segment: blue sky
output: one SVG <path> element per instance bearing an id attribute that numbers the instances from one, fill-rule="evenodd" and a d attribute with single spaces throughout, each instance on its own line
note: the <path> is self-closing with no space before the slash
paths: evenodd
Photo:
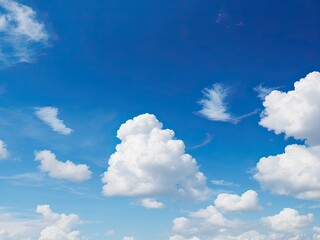
<path id="1" fill-rule="evenodd" d="M 123 240 L 208 240 L 231 239 L 241 240 L 320 239 L 319 201 L 320 197 L 320 75 L 319 71 L 320 31 L 319 3 L 315 1 L 206 1 L 145 1 L 72 1 L 0 0 L 0 240 L 102 240 L 106 239 Z"/>

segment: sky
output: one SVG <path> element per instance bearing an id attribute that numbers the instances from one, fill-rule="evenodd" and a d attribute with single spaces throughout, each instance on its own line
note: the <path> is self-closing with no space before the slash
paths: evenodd
<path id="1" fill-rule="evenodd" d="M 317 0 L 268 1 L 236 0 L 196 0 L 184 1 L 82 0 L 78 1 L 0 0 L 0 240 L 315 240 L 320 239 L 320 74 L 320 18 L 318 12 L 320 4 Z"/>

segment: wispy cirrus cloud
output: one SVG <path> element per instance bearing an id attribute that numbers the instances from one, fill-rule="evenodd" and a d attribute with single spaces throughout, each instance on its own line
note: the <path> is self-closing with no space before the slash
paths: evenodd
<path id="1" fill-rule="evenodd" d="M 30 7 L 19 3 L 13 0 L 0 0 L 0 39 L 1 43 L 0 48 L 0 67 L 7 67 L 22 62 L 28 63 L 32 62 L 40 49 L 48 45 L 49 36 L 43 23 L 38 22 L 36 18 L 36 12 Z"/>
<path id="2" fill-rule="evenodd" d="M 255 114 L 256 114 L 260 111 L 257 109 L 251 112 L 240 116 L 236 116 L 229 112 L 229 108 L 226 99 L 230 90 L 219 83 L 215 83 L 217 84 L 213 84 L 212 88 L 206 88 L 201 92 L 203 92 L 203 96 L 198 103 L 203 107 L 198 113 L 209 120 L 214 121 L 229 122 L 235 124 L 243 119 Z"/>
<path id="3" fill-rule="evenodd" d="M 49 106 L 45 107 L 39 107 L 35 108 L 35 113 L 37 117 L 51 127 L 53 131 L 57 132 L 61 134 L 67 135 L 73 132 L 73 130 L 65 125 L 63 121 L 58 118 L 58 108 L 57 108 Z"/>

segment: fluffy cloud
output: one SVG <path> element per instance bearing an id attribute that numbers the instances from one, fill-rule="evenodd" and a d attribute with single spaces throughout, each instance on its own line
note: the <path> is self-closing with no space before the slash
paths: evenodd
<path id="1" fill-rule="evenodd" d="M 161 202 L 155 200 L 157 199 L 151 198 L 146 198 L 141 200 L 140 205 L 144 207 L 144 208 L 151 209 L 158 209 L 163 208 L 166 206 Z"/>
<path id="2" fill-rule="evenodd" d="M 224 231 L 227 228 L 231 228 L 237 226 L 237 221 L 231 221 L 225 218 L 222 213 L 218 211 L 215 207 L 211 205 L 206 208 L 194 212 L 190 212 L 188 217 L 181 217 L 173 219 L 173 225 L 172 230 L 175 235 L 171 238 L 175 237 L 177 239 L 197 239 L 201 236 L 205 236 L 207 235 L 214 236 L 219 233 Z"/>
<path id="3" fill-rule="evenodd" d="M 286 92 L 283 92 L 275 90 L 268 95 L 267 95 L 263 104 L 265 108 L 261 118 L 260 125 L 269 129 L 270 130 L 274 130 L 276 134 L 285 133 L 286 136 L 291 136 L 297 139 L 307 139 L 307 142 L 312 145 L 320 144 L 320 72 L 313 72 L 294 84 L 294 90 Z"/>
<path id="4" fill-rule="evenodd" d="M 304 215 L 300 215 L 298 211 L 294 209 L 289 208 L 285 208 L 277 214 L 276 215 L 263 218 L 262 217 L 262 222 L 268 226 L 272 230 L 277 232 L 281 232 L 296 233 L 310 224 L 313 220 L 313 215 L 309 213 L 310 214 Z"/>
<path id="5" fill-rule="evenodd" d="M 2 160 L 6 159 L 9 155 L 9 153 L 4 142 L 1 140 L 0 141 L 0 160 Z"/>
<path id="6" fill-rule="evenodd" d="M 227 104 L 225 103 L 225 99 L 227 95 L 228 91 L 220 84 L 214 84 L 212 88 L 212 89 L 205 88 L 203 91 L 203 98 L 198 103 L 202 106 L 202 110 L 199 111 L 200 114 L 210 120 L 217 121 L 229 122 L 233 122 L 234 121 L 234 117 L 229 113 L 228 114 Z"/>
<path id="7" fill-rule="evenodd" d="M 13 218 L 9 213 L 8 217 L 0 218 L 0 240 L 29 240 L 33 239 L 44 240 L 80 240 L 80 232 L 72 230 L 78 225 L 81 224 L 79 217 L 75 214 L 68 214 L 70 215 L 54 213 L 51 209 L 49 205 L 39 205 L 37 208 L 37 212 L 41 215 L 41 219 L 29 219 L 31 220 Z"/>
<path id="8" fill-rule="evenodd" d="M 0 52 L 0 66 L 9 66 L 21 62 L 31 62 L 40 47 L 46 46 L 49 38 L 44 25 L 36 20 L 36 14 L 31 7 L 20 4 L 13 0 L 0 0 L 0 39 L 1 43 Z"/>
<path id="9" fill-rule="evenodd" d="M 225 193 L 219 194 L 214 202 L 215 203 L 215 207 L 222 211 L 229 212 L 233 212 L 240 211 L 238 212 L 251 211 L 256 211 L 260 209 L 260 207 L 258 201 L 258 195 L 255 191 L 251 190 L 248 190 L 240 196 L 236 194 L 229 194 Z"/>
<path id="10" fill-rule="evenodd" d="M 185 153 L 185 146 L 183 141 L 174 139 L 174 131 L 167 129 L 162 129 L 162 123 L 159 122 L 154 115 L 148 114 L 143 114 L 132 119 L 121 125 L 116 135 L 122 142 L 116 146 L 116 152 L 111 155 L 108 162 L 109 166 L 102 178 L 103 185 L 103 194 L 110 196 L 134 196 L 153 197 L 165 195 L 177 195 L 189 197 L 202 200 L 207 198 L 209 191 L 206 185 L 206 179 L 203 173 L 199 171 L 199 168 L 195 159 L 191 155 Z"/>
<path id="11" fill-rule="evenodd" d="M 63 179 L 75 182 L 81 182 L 90 179 L 92 173 L 87 165 L 83 164 L 76 165 L 76 164 L 70 161 L 62 162 L 56 159 L 56 155 L 50 151 L 48 150 L 45 150 L 41 151 L 35 152 L 35 160 L 40 162 L 40 170 L 43 172 L 47 172 L 50 177 L 54 178 Z"/>
<path id="12" fill-rule="evenodd" d="M 270 189 L 273 193 L 283 195 L 292 195 L 301 199 L 320 199 L 320 178 L 319 174 L 320 170 L 320 146 L 309 147 L 301 145 L 290 145 L 285 148 L 285 153 L 260 159 L 260 160 L 256 167 L 256 171 L 254 178 L 259 181 L 262 186 L 267 189 Z"/>
<path id="13" fill-rule="evenodd" d="M 46 107 L 40 107 L 36 108 L 36 113 L 35 111 L 36 116 L 52 128 L 54 132 L 55 131 L 58 132 L 58 133 L 67 135 L 73 132 L 73 130 L 67 127 L 66 126 L 62 120 L 58 119 L 58 109 L 54 107 L 48 107 L 50 106 Z"/>

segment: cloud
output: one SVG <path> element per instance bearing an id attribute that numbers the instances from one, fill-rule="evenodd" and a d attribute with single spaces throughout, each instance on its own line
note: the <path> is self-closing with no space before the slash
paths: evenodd
<path id="1" fill-rule="evenodd" d="M 4 142 L 1 140 L 0 141 L 0 160 L 2 160 L 6 159 L 9 155 L 9 153 Z"/>
<path id="2" fill-rule="evenodd" d="M 240 185 L 235 183 L 224 181 L 226 180 L 212 180 L 211 183 L 217 186 L 230 187 L 239 187 Z"/>
<path id="3" fill-rule="evenodd" d="M 40 49 L 48 45 L 48 41 L 49 37 L 47 32 L 43 23 L 39 23 L 36 19 L 36 14 L 33 9 L 25 5 L 19 3 L 13 0 L 0 0 L 0 39 L 1 43 L 0 50 L 0 67 L 6 67 L 21 62 L 25 62 L 29 63 L 33 61 L 35 56 Z"/>
<path id="4" fill-rule="evenodd" d="M 237 212 L 256 211 L 260 209 L 261 209 L 258 202 L 258 195 L 255 191 L 251 190 L 249 190 L 245 192 L 240 196 L 236 194 L 229 194 L 225 193 L 219 194 L 214 202 L 216 208 L 224 212 Z"/>
<path id="5" fill-rule="evenodd" d="M 277 88 L 273 88 L 265 87 L 261 84 L 257 86 L 254 89 L 252 89 L 258 93 L 258 97 L 262 100 L 265 100 L 265 97 L 268 95 L 274 90 L 279 89 Z"/>
<path id="6" fill-rule="evenodd" d="M 67 135 L 73 132 L 73 130 L 67 127 L 66 126 L 63 121 L 57 118 L 58 113 L 58 109 L 54 107 L 48 107 L 50 106 L 46 107 L 40 107 L 36 108 L 36 113 L 35 111 L 36 116 L 52 128 L 52 130 L 57 132 L 61 134 Z"/>
<path id="7" fill-rule="evenodd" d="M 54 178 L 67 180 L 75 182 L 80 182 L 85 181 L 91 178 L 92 173 L 87 165 L 83 164 L 76 165 L 76 164 L 68 160 L 66 162 L 62 162 L 56 159 L 56 155 L 50 151 L 48 150 L 41 150 L 43 151 L 39 151 L 35 152 L 35 161 L 39 161 L 40 163 L 40 167 L 39 167 L 42 172 L 47 172 L 50 177 Z"/>
<path id="8" fill-rule="evenodd" d="M 126 236 L 122 239 L 125 240 L 135 240 L 135 238 L 130 236 Z"/>
<path id="9" fill-rule="evenodd" d="M 281 232 L 296 233 L 300 231 L 300 229 L 301 229 L 311 224 L 313 220 L 313 214 L 310 213 L 306 215 L 300 215 L 298 211 L 294 209 L 289 208 L 285 208 L 277 214 L 276 215 L 263 218 L 262 217 L 262 222 L 267 225 L 270 229 L 277 232 Z"/>
<path id="10" fill-rule="evenodd" d="M 267 95 L 263 104 L 265 108 L 262 114 L 259 124 L 269 130 L 273 130 L 277 134 L 283 133 L 288 137 L 292 136 L 296 139 L 307 140 L 307 143 L 313 145 L 320 144 L 320 72 L 313 72 L 308 74 L 305 78 L 301 79 L 294 84 L 294 90 L 283 92 L 275 90 L 268 95 Z"/>
<path id="11" fill-rule="evenodd" d="M 189 213 L 188 217 L 181 217 L 173 219 L 173 223 L 172 232 L 175 234 L 169 239 L 196 239 L 200 238 L 200 239 L 204 238 L 208 236 L 214 236 L 227 228 L 232 228 L 237 226 L 239 224 L 235 221 L 231 221 L 225 218 L 221 212 L 214 206 L 211 205 L 206 208 L 201 209 L 197 211 Z"/>
<path id="12" fill-rule="evenodd" d="M 144 208 L 151 209 L 158 209 L 163 208 L 166 206 L 161 202 L 160 202 L 153 198 L 146 198 L 141 200 L 140 205 L 144 207 Z"/>
<path id="13" fill-rule="evenodd" d="M 235 116 L 228 112 L 228 106 L 225 101 L 228 94 L 228 89 L 221 84 L 217 83 L 213 85 L 211 89 L 206 88 L 202 91 L 203 93 L 203 98 L 198 102 L 202 106 L 202 110 L 198 111 L 199 114 L 208 119 L 212 121 L 230 122 L 235 124 L 243 119 L 255 114 L 257 114 L 259 110 L 255 110 L 252 112 L 239 116 Z"/>
<path id="14" fill-rule="evenodd" d="M 109 196 L 125 196 L 154 197 L 166 195 L 171 195 L 189 197 L 194 199 L 203 200 L 208 197 L 209 191 L 206 185 L 206 178 L 202 172 L 200 172 L 196 160 L 190 155 L 185 153 L 185 146 L 183 141 L 174 139 L 174 131 L 167 129 L 162 129 L 162 125 L 153 114 L 143 114 L 129 120 L 125 123 L 121 125 L 116 135 L 122 142 L 116 146 L 116 152 L 111 155 L 108 162 L 109 166 L 102 178 L 103 185 L 103 194 Z"/>
<path id="15" fill-rule="evenodd" d="M 41 218 L 33 219 L 18 218 L 14 217 L 10 214 L 7 214 L 7 217 L 0 217 L 0 240 L 27 240 L 31 239 L 46 240 L 81 240 L 79 231 L 72 230 L 81 223 L 81 222 L 77 214 L 59 214 L 52 211 L 49 205 L 38 205 L 36 212 L 41 215 Z"/>
<path id="16" fill-rule="evenodd" d="M 208 144 L 212 141 L 213 137 L 209 132 L 208 134 L 207 132 L 206 137 L 201 143 L 197 145 L 192 147 L 191 149 L 195 149 L 199 148 Z"/>
<path id="17" fill-rule="evenodd" d="M 290 145 L 285 148 L 285 153 L 260 159 L 256 167 L 256 171 L 254 178 L 266 189 L 270 189 L 272 193 L 283 195 L 292 195 L 300 199 L 320 199 L 320 146 L 311 147 L 300 145 Z"/>

